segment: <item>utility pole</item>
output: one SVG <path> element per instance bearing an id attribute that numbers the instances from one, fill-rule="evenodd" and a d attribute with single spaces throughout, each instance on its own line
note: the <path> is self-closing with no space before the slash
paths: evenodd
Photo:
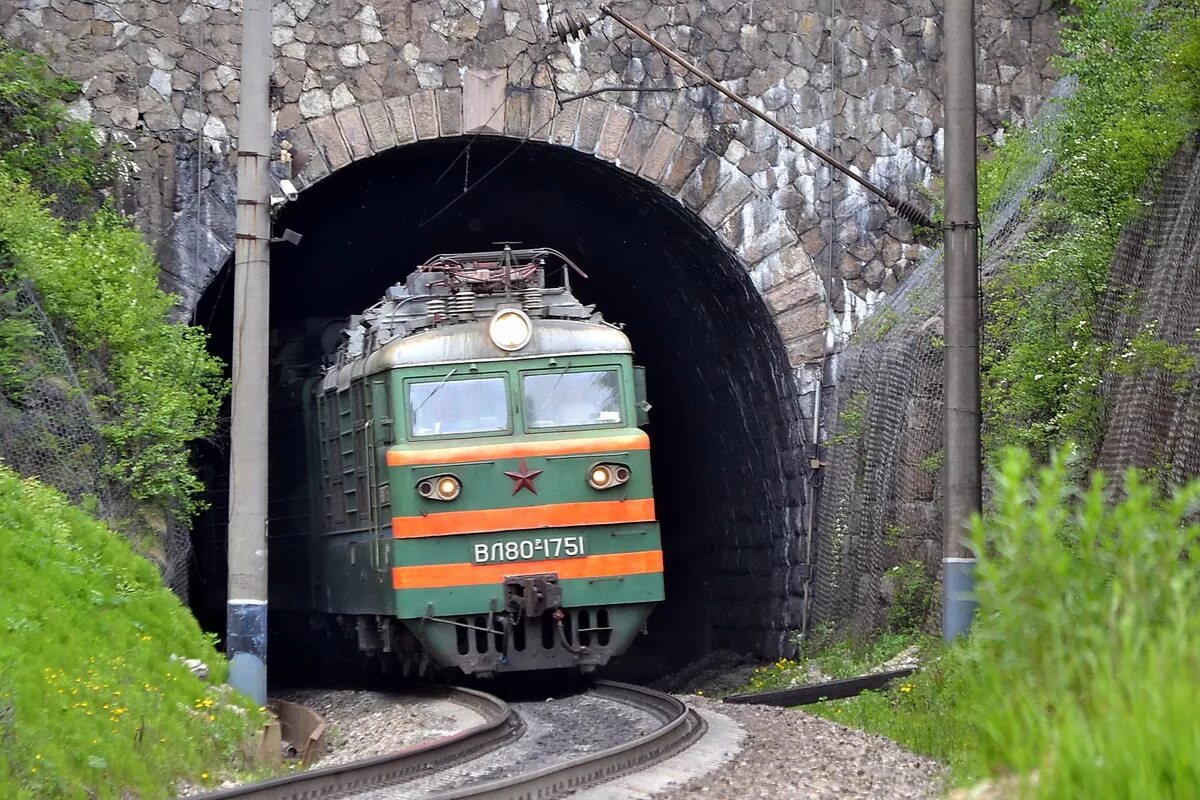
<path id="1" fill-rule="evenodd" d="M 262 705 L 266 702 L 267 632 L 267 463 L 270 199 L 269 173 L 271 138 L 268 90 L 271 71 L 271 0 L 245 0 L 242 15 L 241 61 L 238 124 L 237 194 L 232 373 L 231 449 L 228 542 L 227 652 L 232 686 Z"/>
<path id="2" fill-rule="evenodd" d="M 967 633 L 975 612 L 974 585 L 975 561 L 966 542 L 971 516 L 981 510 L 981 440 L 979 331 L 978 222 L 976 166 L 975 0 L 945 0 L 944 22 L 945 212 L 944 255 L 945 426 L 944 430 L 943 635 L 947 642 Z"/>

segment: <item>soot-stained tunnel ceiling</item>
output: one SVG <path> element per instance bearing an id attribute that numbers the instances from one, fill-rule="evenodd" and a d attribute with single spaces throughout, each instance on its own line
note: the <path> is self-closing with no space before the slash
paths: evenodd
<path id="1" fill-rule="evenodd" d="M 435 253 L 494 249 L 498 240 L 553 247 L 573 258 L 590 277 L 572 281 L 578 297 L 596 305 L 609 321 L 625 324 L 637 361 L 647 367 L 655 486 L 666 561 L 667 602 L 651 616 L 649 640 L 643 637 L 642 656 L 667 654 L 672 667 L 716 647 L 768 653 L 780 633 L 787 584 L 785 558 L 797 501 L 785 476 L 794 477 L 799 443 L 792 441 L 796 412 L 792 375 L 773 323 L 738 260 L 701 221 L 659 190 L 613 166 L 565 148 L 493 138 L 421 142 L 353 164 L 307 190 L 281 213 L 274 230 L 293 229 L 304 236 L 299 246 L 274 245 L 271 269 L 272 352 L 306 320 L 348 316 L 375 302 L 388 287 Z M 227 356 L 231 293 L 219 275 L 197 311 L 199 323 L 212 322 L 214 348 Z"/>

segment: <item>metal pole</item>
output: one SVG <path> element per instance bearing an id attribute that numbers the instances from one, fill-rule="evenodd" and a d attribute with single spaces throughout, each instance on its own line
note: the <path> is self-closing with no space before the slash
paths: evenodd
<path id="1" fill-rule="evenodd" d="M 235 253 L 230 484 L 230 510 L 228 536 L 227 654 L 231 661 L 230 684 L 262 705 L 266 702 L 267 628 L 267 471 L 270 193 L 269 162 L 271 139 L 268 85 L 271 72 L 271 0 L 246 0 L 243 7 L 239 109 L 237 224 Z"/>
<path id="2" fill-rule="evenodd" d="M 974 561 L 966 541 L 971 516 L 981 510 L 981 485 L 979 320 L 977 240 L 978 230 L 976 171 L 976 124 L 974 0 L 944 0 L 945 179 L 944 292 L 945 375 L 943 601 L 943 638 L 948 642 L 968 632 L 975 611 L 974 588 Z"/>

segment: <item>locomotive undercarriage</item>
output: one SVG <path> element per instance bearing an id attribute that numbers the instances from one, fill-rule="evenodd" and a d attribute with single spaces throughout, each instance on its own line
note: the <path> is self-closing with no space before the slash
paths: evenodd
<path id="1" fill-rule="evenodd" d="M 549 609 L 537 615 L 529 615 L 519 611 L 494 611 L 484 614 L 443 617 L 430 616 L 408 623 L 426 643 L 438 661 L 455 664 L 468 674 L 486 678 L 501 672 L 548 669 L 575 669 L 583 673 L 590 673 L 627 648 L 630 641 L 643 627 L 650 610 L 649 604 Z"/>
<path id="2" fill-rule="evenodd" d="M 525 607 L 446 617 L 430 615 L 416 621 L 378 615 L 334 615 L 338 628 L 360 654 L 386 674 L 421 677 L 438 669 L 437 664 L 452 664 L 468 674 L 486 678 L 503 672 L 563 668 L 589 673 L 608 662 L 611 657 L 624 651 L 637 633 L 644 630 L 651 603 L 577 608 L 543 607 L 530 614 Z"/>

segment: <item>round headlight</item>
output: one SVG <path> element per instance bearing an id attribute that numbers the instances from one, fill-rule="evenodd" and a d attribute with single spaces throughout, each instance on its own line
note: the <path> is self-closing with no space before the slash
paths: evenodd
<path id="1" fill-rule="evenodd" d="M 447 501 L 457 498 L 461 492 L 461 483 L 454 476 L 443 476 L 437 480 L 436 491 L 439 499 Z"/>
<path id="2" fill-rule="evenodd" d="M 519 350 L 528 344 L 532 335 L 532 324 L 529 318 L 523 311 L 516 309 L 502 309 L 492 317 L 489 327 L 489 334 L 491 339 L 496 346 L 508 352 Z"/>
<path id="3" fill-rule="evenodd" d="M 423 479 L 417 485 L 417 491 L 420 496 L 428 500 L 451 501 L 455 499 L 461 494 L 462 488 L 461 482 L 455 475 L 442 475 Z"/>
<path id="4" fill-rule="evenodd" d="M 610 487 L 614 481 L 614 476 L 613 471 L 609 466 L 602 464 L 598 464 L 590 469 L 588 480 L 590 485 L 596 489 L 605 489 Z"/>

